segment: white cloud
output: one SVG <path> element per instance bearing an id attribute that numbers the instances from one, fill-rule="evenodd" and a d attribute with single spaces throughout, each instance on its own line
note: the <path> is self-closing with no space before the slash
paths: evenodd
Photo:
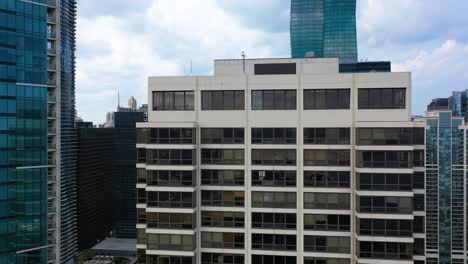
<path id="1" fill-rule="evenodd" d="M 468 43 L 461 43 L 454 40 L 448 40 L 438 47 L 430 51 L 422 50 L 415 54 L 410 58 L 399 63 L 393 65 L 393 71 L 409 71 L 413 73 L 413 109 L 415 113 L 421 113 L 425 110 L 425 106 L 435 97 L 448 97 L 452 91 L 468 89 Z"/>
<path id="2" fill-rule="evenodd" d="M 245 51 L 249 57 L 270 57 L 275 55 L 275 47 L 279 46 L 288 47 L 288 33 L 268 33 L 258 29 L 249 29 L 242 25 L 239 18 L 224 11 L 215 0 L 152 0 L 150 7 L 138 17 L 126 17 L 102 16 L 93 18 L 79 16 L 78 21 L 77 98 L 78 112 L 86 120 L 102 122 L 105 117 L 105 112 L 115 109 L 118 89 L 124 102 L 132 94 L 142 103 L 147 101 L 146 89 L 148 76 L 157 75 L 172 75 L 183 74 L 183 68 L 192 60 L 196 74 L 205 74 L 211 72 L 213 58 L 240 58 L 241 51 Z M 283 56 L 288 56 L 289 50 L 285 49 Z M 137 31 L 134 27 L 135 24 L 142 26 Z"/>

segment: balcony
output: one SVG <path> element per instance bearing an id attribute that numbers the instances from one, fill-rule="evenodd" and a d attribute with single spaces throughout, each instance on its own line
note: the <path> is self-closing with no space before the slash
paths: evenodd
<path id="1" fill-rule="evenodd" d="M 47 6 L 50 7 L 54 7 L 54 9 L 57 5 L 57 0 L 47 0 L 46 3 Z"/>
<path id="2" fill-rule="evenodd" d="M 56 129 L 54 128 L 48 128 L 48 135 L 56 135 Z"/>
<path id="3" fill-rule="evenodd" d="M 48 163 L 46 163 L 50 166 L 56 166 L 56 160 L 54 159 L 48 159 Z"/>
<path id="4" fill-rule="evenodd" d="M 56 86 L 56 80 L 54 79 L 47 79 L 47 85 L 50 86 Z"/>
<path id="5" fill-rule="evenodd" d="M 56 119 L 56 113 L 54 112 L 48 112 L 47 116 L 48 116 L 49 119 Z"/>
<path id="6" fill-rule="evenodd" d="M 55 39 L 56 37 L 56 36 L 55 32 L 51 31 L 50 31 L 48 32 L 47 33 L 47 38 L 50 39 Z"/>
<path id="7" fill-rule="evenodd" d="M 55 16 L 49 15 L 47 17 L 47 23 L 55 24 L 56 22 Z"/>
<path id="8" fill-rule="evenodd" d="M 56 149 L 56 145 L 53 143 L 48 143 L 47 145 L 47 149 L 50 151 L 55 151 Z"/>
<path id="9" fill-rule="evenodd" d="M 48 193 L 48 198 L 50 199 L 51 198 L 55 198 L 56 196 L 56 191 L 54 190 L 49 190 Z"/>
<path id="10" fill-rule="evenodd" d="M 51 104 L 56 103 L 56 97 L 54 96 L 48 96 L 48 101 L 47 99 L 48 103 L 50 103 Z"/>
<path id="11" fill-rule="evenodd" d="M 56 64 L 54 63 L 48 62 L 47 66 L 47 70 L 50 71 L 56 71 Z"/>
<path id="12" fill-rule="evenodd" d="M 48 55 L 50 55 L 55 56 L 56 52 L 56 49 L 53 47 L 48 47 L 47 50 Z"/>

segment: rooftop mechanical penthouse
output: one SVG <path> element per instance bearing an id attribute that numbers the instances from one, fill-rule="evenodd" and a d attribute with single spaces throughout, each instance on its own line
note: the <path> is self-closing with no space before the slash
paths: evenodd
<path id="1" fill-rule="evenodd" d="M 311 264 L 390 263 L 401 264 L 424 263 L 425 234 L 424 191 L 425 124 L 411 121 L 411 73 L 339 73 L 339 59 L 253 59 L 249 60 L 215 60 L 214 76 L 182 77 L 150 77 L 148 122 L 138 124 L 138 160 L 137 207 L 138 253 L 139 263 L 200 263 Z"/>

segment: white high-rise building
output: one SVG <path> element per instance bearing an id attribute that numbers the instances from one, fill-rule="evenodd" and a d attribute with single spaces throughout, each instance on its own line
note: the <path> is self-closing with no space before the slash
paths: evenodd
<path id="1" fill-rule="evenodd" d="M 392 263 L 399 264 L 424 263 L 425 232 L 424 194 L 425 122 L 411 122 L 411 73 L 340 73 L 338 59 L 264 59 L 215 61 L 214 76 L 149 77 L 148 123 L 138 123 L 138 177 L 137 190 L 138 240 L 137 244 L 139 263 L 204 263 L 307 264 Z"/>

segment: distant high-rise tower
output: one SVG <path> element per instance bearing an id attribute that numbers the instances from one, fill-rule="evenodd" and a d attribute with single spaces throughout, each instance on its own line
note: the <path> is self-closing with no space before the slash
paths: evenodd
<path id="1" fill-rule="evenodd" d="M 37 263 L 72 263 L 77 255 L 76 214 L 76 131 L 74 126 L 75 120 L 75 36 L 76 0 L 0 0 L 0 263 L 16 264 Z"/>
<path id="2" fill-rule="evenodd" d="M 137 103 L 136 99 L 132 96 L 128 101 L 128 107 L 133 110 L 136 110 L 137 108 Z"/>
<path id="3" fill-rule="evenodd" d="M 356 19 L 356 0 L 291 0 L 291 21 L 290 25 L 291 37 L 291 49 L 293 58 L 301 58 L 306 57 L 306 52 L 314 53 L 314 57 L 324 57 L 326 58 L 335 57 L 339 58 L 341 63 L 352 63 L 357 62 L 358 55 L 357 46 Z"/>

